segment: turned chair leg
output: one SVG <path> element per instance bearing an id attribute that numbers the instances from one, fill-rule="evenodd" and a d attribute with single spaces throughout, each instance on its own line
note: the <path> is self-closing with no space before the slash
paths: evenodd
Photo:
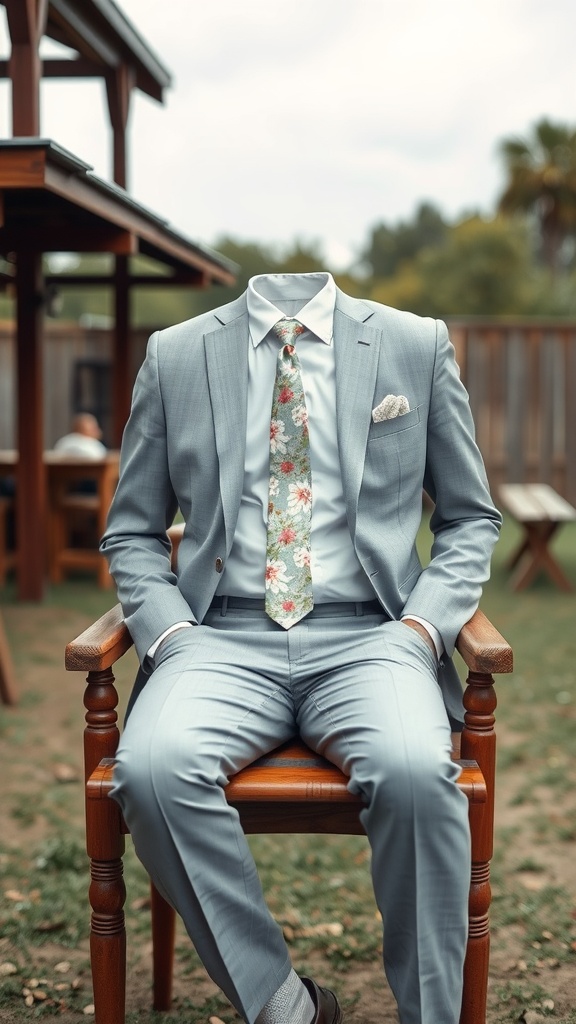
<path id="1" fill-rule="evenodd" d="M 124 916 L 125 890 L 122 859 L 125 843 L 120 809 L 117 803 L 105 794 L 93 774 L 103 758 L 112 758 L 117 750 L 119 735 L 117 725 L 117 695 L 111 669 L 88 672 L 84 702 L 87 710 L 85 731 L 86 815 L 87 852 L 91 863 L 90 903 L 92 908 L 90 943 L 95 1013 L 95 1024 L 125 1024 L 126 954 L 126 938 Z"/>
<path id="2" fill-rule="evenodd" d="M 126 937 L 123 908 L 125 899 L 125 890 L 121 857 L 108 861 L 91 861 L 90 901 L 92 908 L 90 943 L 95 1013 L 95 1024 L 124 1024 L 125 1017 L 126 965 Z"/>
<path id="3" fill-rule="evenodd" d="M 486 803 L 470 806 L 470 818 L 472 846 L 471 884 L 469 902 L 469 936 L 464 971 L 464 994 L 460 1024 L 485 1024 L 490 945 L 489 914 L 491 899 L 490 876 L 490 863 L 493 852 L 493 829 L 496 739 L 494 728 L 496 699 L 492 676 L 487 673 L 469 672 L 464 695 L 465 721 L 461 744 L 461 753 L 463 758 L 477 761 L 485 780 L 487 791 Z"/>
<path id="4" fill-rule="evenodd" d="M 160 894 L 151 882 L 151 905 L 153 952 L 153 1009 L 159 1011 L 168 1011 L 171 1006 L 176 917 L 175 911 Z"/>
<path id="5" fill-rule="evenodd" d="M 469 931 L 464 970 L 463 1000 L 460 1019 L 460 1024 L 486 1024 L 486 999 L 488 979 L 490 943 L 489 922 L 489 911 L 491 900 L 490 877 L 490 861 L 474 861 L 476 853 L 474 839 L 475 829 L 473 829 L 473 857 L 469 903 Z M 484 810 L 482 804 L 470 808 L 471 816 Z"/>

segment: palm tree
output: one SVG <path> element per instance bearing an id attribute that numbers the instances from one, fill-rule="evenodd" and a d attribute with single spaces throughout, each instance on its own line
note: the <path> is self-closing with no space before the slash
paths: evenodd
<path id="1" fill-rule="evenodd" d="M 508 181 L 499 203 L 500 211 L 507 214 L 522 212 L 534 215 L 539 229 L 542 257 L 553 273 L 560 267 L 567 239 L 576 237 L 576 129 L 543 119 L 534 125 L 530 139 L 508 138 L 501 141 L 500 150 L 506 165 Z"/>

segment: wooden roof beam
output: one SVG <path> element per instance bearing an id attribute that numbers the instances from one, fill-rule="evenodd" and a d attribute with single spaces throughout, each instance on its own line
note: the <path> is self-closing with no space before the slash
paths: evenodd
<path id="1" fill-rule="evenodd" d="M 139 66 L 137 78 L 139 87 L 158 102 L 163 102 L 163 90 L 171 85 L 172 79 L 170 73 L 151 50 L 145 41 L 115 3 L 111 3 L 110 0 L 91 0 L 92 5 L 119 36 L 126 47 L 136 60 Z"/>
<path id="2" fill-rule="evenodd" d="M 64 59 L 58 58 L 41 60 L 41 73 L 43 78 L 85 78 L 104 77 L 106 70 L 103 65 L 80 56 L 75 58 Z M 8 60 L 0 60 L 0 79 L 10 77 Z"/>
<path id="3" fill-rule="evenodd" d="M 42 74 L 44 78 L 66 78 L 70 77 L 81 78 L 86 78 L 103 77 L 106 72 L 104 67 L 99 63 L 92 61 L 88 58 L 80 56 L 76 58 L 64 59 L 45 59 L 42 63 Z"/>
<path id="4" fill-rule="evenodd" d="M 109 69 L 125 64 L 133 70 L 137 87 L 159 102 L 163 102 L 165 88 L 171 84 L 171 76 L 132 25 L 115 4 L 107 0 L 49 0 L 49 13 L 47 33 L 50 37 L 76 49 L 84 56 L 101 63 Z"/>
<path id="5" fill-rule="evenodd" d="M 9 31 L 13 45 L 31 44 L 37 55 L 42 34 L 76 51 L 95 65 L 111 69 L 123 64 L 134 70 L 136 87 L 159 102 L 163 102 L 165 89 L 171 85 L 171 75 L 132 24 L 112 0 L 0 0 L 7 10 Z M 23 133 L 18 129 L 14 134 L 39 134 L 39 130 Z M 2 76 L 6 76 L 6 65 L 0 62 Z M 39 30 L 33 31 L 30 25 L 36 25 Z M 54 61 L 54 72 L 60 74 Z"/>
<path id="6" fill-rule="evenodd" d="M 108 67 L 115 67 L 121 63 L 122 57 L 119 47 L 112 42 L 110 36 L 99 30 L 92 21 L 79 14 L 75 4 L 67 0 L 50 0 L 50 21 L 54 20 L 64 33 L 68 46 L 72 46 L 81 54 Z"/>
<path id="7" fill-rule="evenodd" d="M 91 225 L 72 225 L 65 227 L 60 226 L 55 230 L 49 226 L 39 227 L 20 225 L 13 228 L 0 228 L 0 250 L 4 252 L 20 251 L 29 252 L 105 252 L 120 255 L 136 255 L 138 251 L 138 243 L 136 238 L 131 232 L 117 228 L 112 225 L 95 223 Z"/>
<path id="8" fill-rule="evenodd" d="M 194 267 L 187 270 L 181 270 L 168 274 L 129 274 L 127 282 L 129 287 L 163 288 L 167 287 L 192 285 L 197 286 L 200 280 L 203 287 L 207 275 Z M 112 287 L 116 284 L 114 274 L 63 274 L 46 274 L 45 279 L 47 285 L 64 288 L 85 287 Z"/>
<path id="9" fill-rule="evenodd" d="M 122 188 L 106 182 L 91 174 L 89 166 L 51 141 L 39 139 L 0 141 L 0 189 L 5 188 L 6 217 L 17 217 L 26 224 L 30 223 L 30 201 L 23 199 L 30 190 L 38 191 L 37 199 L 44 208 L 45 226 L 50 227 L 59 243 L 61 252 L 67 248 L 62 239 L 70 222 L 85 234 L 83 248 L 75 251 L 90 251 L 89 229 L 95 224 L 107 222 L 114 229 L 126 232 L 137 239 L 137 252 L 151 257 L 158 263 L 186 272 L 192 267 L 206 276 L 206 280 L 228 285 L 234 283 L 236 266 L 218 254 L 179 235 L 164 221 L 131 199 Z M 19 199 L 11 197 L 13 190 Z M 49 251 L 56 251 L 52 244 Z"/>

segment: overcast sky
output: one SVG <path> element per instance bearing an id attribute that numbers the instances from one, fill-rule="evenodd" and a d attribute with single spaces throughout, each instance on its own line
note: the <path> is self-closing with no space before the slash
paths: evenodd
<path id="1" fill-rule="evenodd" d="M 133 104 L 130 125 L 131 164 L 129 186 L 135 197 L 191 238 L 211 244 L 221 233 L 264 242 L 288 243 L 295 237 L 320 241 L 333 265 L 346 265 L 366 239 L 369 227 L 380 220 L 391 222 L 410 215 L 420 200 L 431 200 L 450 218 L 472 208 L 491 212 L 503 180 L 497 144 L 504 135 L 525 134 L 540 116 L 576 125 L 575 0 L 208 0 L 118 0 L 118 5 L 174 76 L 163 107 L 137 94 Z M 44 83 L 42 94 L 42 134 L 57 140 L 108 178 L 111 160 L 106 108 L 100 83 Z M 11 134 L 8 86 L 0 84 L 0 132 Z M 0 6 L 0 56 L 9 55 L 4 10 Z"/>

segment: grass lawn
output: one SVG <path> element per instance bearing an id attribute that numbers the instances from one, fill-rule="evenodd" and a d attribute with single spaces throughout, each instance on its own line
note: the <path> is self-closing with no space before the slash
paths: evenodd
<path id="1" fill-rule="evenodd" d="M 499 753 L 497 845 L 493 865 L 492 960 L 488 1024 L 523 1020 L 529 1024 L 545 1019 L 576 1024 L 576 759 L 576 594 L 562 594 L 543 578 L 526 593 L 512 594 L 504 564 L 520 533 L 507 521 L 494 558 L 492 576 L 481 605 L 515 649 L 515 673 L 497 680 Z M 7 1023 L 53 1017 L 66 1024 L 82 1019 L 91 1002 L 87 936 L 86 865 L 83 843 L 81 771 L 82 679 L 63 670 L 63 645 L 114 602 L 113 595 L 96 590 L 90 581 L 77 580 L 51 589 L 43 606 L 15 604 L 11 585 L 0 592 L 0 602 L 15 661 L 21 698 L 17 709 L 0 708 L 0 749 L 4 768 L 0 804 L 0 1020 Z M 368 843 L 362 837 L 264 837 L 251 839 L 269 901 L 290 945 L 296 968 L 336 987 L 351 1024 L 396 1021 L 396 1013 L 380 968 L 381 928 L 370 888 Z M 126 861 L 129 944 L 128 1021 L 146 1024 L 163 1019 L 149 1012 L 149 935 L 146 879 L 128 843 Z M 207 1021 L 213 1013 L 227 1021 L 236 1020 L 233 1012 L 206 977 L 186 936 L 178 933 L 174 1011 L 166 1019 L 179 1024 Z M 554 550 L 576 588 L 576 526 L 568 526 L 555 541 Z M 136 664 L 131 653 L 117 672 L 124 704 Z"/>

